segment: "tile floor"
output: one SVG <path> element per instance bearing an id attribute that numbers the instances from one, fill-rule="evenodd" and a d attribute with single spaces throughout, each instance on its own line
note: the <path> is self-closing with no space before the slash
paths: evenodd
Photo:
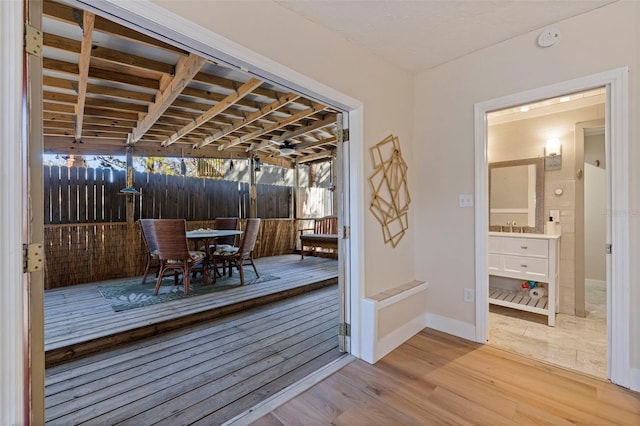
<path id="1" fill-rule="evenodd" d="M 556 327 L 548 327 L 546 316 L 539 315 L 499 306 L 490 305 L 489 316 L 489 344 L 526 356 L 602 378 L 607 378 L 607 338 L 606 315 L 606 290 L 604 285 L 588 284 L 586 288 L 586 319 L 564 314 L 556 315 Z"/>

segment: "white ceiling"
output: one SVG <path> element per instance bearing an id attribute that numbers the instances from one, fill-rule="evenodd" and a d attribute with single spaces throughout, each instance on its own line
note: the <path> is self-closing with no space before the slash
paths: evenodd
<path id="1" fill-rule="evenodd" d="M 274 0 L 280 5 L 312 21 L 337 33 L 366 49 L 409 71 L 416 72 L 422 71 L 500 42 L 531 31 L 544 28 L 564 19 L 601 7 L 617 0 L 497 0 L 332 0 L 312 1 L 290 0 Z"/>

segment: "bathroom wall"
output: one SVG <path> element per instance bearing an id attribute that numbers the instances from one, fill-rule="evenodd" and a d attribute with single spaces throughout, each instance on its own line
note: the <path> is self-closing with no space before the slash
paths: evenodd
<path id="1" fill-rule="evenodd" d="M 488 129 L 488 150 L 489 162 L 512 160 L 544 156 L 544 146 L 548 138 L 557 137 L 562 145 L 562 166 L 560 170 L 545 171 L 544 215 L 548 218 L 550 210 L 560 210 L 560 222 L 562 231 L 560 265 L 560 312 L 573 315 L 575 311 L 575 191 L 576 176 L 575 143 L 575 127 L 576 123 L 603 118 L 605 113 L 605 103 L 599 103 L 594 105 L 567 111 L 567 104 L 560 104 L 537 110 L 531 117 L 509 122 L 490 125 Z M 555 189 L 562 189 L 562 196 L 555 195 Z M 599 95 L 600 100 L 604 102 L 604 97 Z"/>

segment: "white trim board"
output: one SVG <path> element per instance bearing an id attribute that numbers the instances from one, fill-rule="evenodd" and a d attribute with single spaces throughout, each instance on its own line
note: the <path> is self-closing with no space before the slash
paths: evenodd
<path id="1" fill-rule="evenodd" d="M 610 226 L 609 241 L 614 247 L 613 255 L 607 255 L 608 281 L 611 287 L 607 289 L 608 298 L 607 319 L 609 345 L 609 377 L 612 382 L 625 387 L 630 387 L 630 328 L 629 237 L 628 163 L 629 99 L 628 67 L 616 69 L 478 103 L 474 105 L 475 171 L 475 186 L 476 296 L 476 326 L 475 341 L 485 344 L 488 338 L 488 284 L 487 261 L 488 225 L 488 170 L 486 113 L 536 101 L 604 86 L 607 90 L 606 115 L 608 192 L 609 196 L 607 211 L 615 213 L 608 216 Z"/>
<path id="2" fill-rule="evenodd" d="M 2 55 L 0 67 L 0 138 L 5 142 L 0 144 L 0 168 L 2 175 L 0 182 L 0 203 L 4 212 L 0 217 L 0 265 L 5 283 L 0 300 L 0 345 L 3 349 L 0 358 L 0 424 L 24 424 L 29 420 L 24 418 L 27 399 L 24 394 L 28 386 L 25 382 L 26 356 L 22 350 L 25 346 L 24 337 L 25 328 L 23 314 L 25 310 L 23 290 L 22 255 L 23 209 L 22 191 L 24 180 L 22 143 L 23 137 L 21 124 L 23 120 L 22 96 L 23 64 L 23 3 L 16 1 L 0 1 L 0 51 Z"/>

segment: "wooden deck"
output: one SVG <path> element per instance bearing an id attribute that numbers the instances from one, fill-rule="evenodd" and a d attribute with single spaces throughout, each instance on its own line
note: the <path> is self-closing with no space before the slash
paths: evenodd
<path id="1" fill-rule="evenodd" d="M 194 297 L 115 313 L 96 287 L 107 282 L 85 284 L 45 291 L 45 343 L 46 363 L 48 367 L 80 356 L 110 348 L 115 345 L 149 337 L 192 324 L 306 292 L 328 285 L 337 283 L 338 263 L 335 259 L 309 257 L 302 260 L 296 254 L 256 259 L 256 264 L 260 274 L 269 274 L 279 277 L 279 279 Z"/>
<path id="2" fill-rule="evenodd" d="M 200 424 L 205 425 L 221 424 L 341 356 L 338 350 L 338 302 L 337 285 L 331 285 L 311 292 L 167 333 L 62 364 L 47 369 L 45 384 L 46 422 L 51 425 L 90 424 L 94 425 L 115 424 L 148 425 Z"/>

